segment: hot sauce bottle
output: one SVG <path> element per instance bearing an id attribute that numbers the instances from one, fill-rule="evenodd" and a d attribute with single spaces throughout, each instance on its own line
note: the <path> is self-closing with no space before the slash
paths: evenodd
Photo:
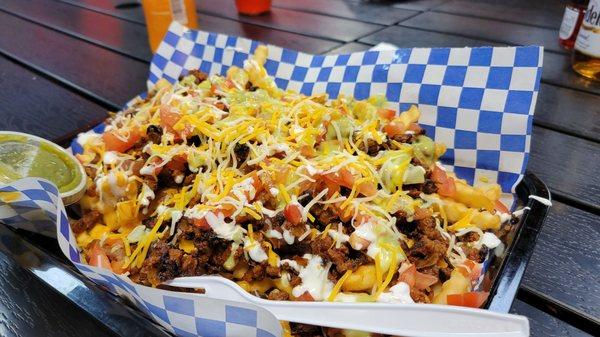
<path id="1" fill-rule="evenodd" d="M 582 22 L 585 10 L 589 0 L 571 0 L 566 6 L 559 32 L 559 42 L 564 48 L 569 50 L 573 48 L 577 36 Z"/>
<path id="2" fill-rule="evenodd" d="M 150 45 L 152 52 L 155 52 L 163 38 L 168 28 L 172 21 L 176 21 L 190 28 L 198 28 L 196 10 L 194 0 L 142 0 L 143 9 L 145 17 Z"/>

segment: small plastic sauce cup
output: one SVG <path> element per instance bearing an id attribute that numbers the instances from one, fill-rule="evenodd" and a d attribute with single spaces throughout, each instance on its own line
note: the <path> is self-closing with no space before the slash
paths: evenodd
<path id="1" fill-rule="evenodd" d="M 37 177 L 47 179 L 57 186 L 62 200 L 65 205 L 77 202 L 85 192 L 86 182 L 84 168 L 74 156 L 58 145 L 39 137 L 19 132 L 0 131 L 0 184 L 6 184 L 25 177 Z"/>

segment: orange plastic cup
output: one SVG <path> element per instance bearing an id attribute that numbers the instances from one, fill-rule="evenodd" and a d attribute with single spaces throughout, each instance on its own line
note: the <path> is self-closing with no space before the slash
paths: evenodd
<path id="1" fill-rule="evenodd" d="M 271 0 L 236 0 L 236 6 L 239 13 L 245 15 L 250 15 L 254 16 L 269 12 L 271 7 Z"/>
<path id="2" fill-rule="evenodd" d="M 172 21 L 176 21 L 190 28 L 198 28 L 196 9 L 194 0 L 142 0 L 143 9 L 146 22 L 149 41 L 152 52 L 155 52 L 163 38 L 168 28 Z"/>

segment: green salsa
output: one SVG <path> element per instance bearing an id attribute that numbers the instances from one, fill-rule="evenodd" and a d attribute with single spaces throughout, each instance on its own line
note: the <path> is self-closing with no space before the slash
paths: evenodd
<path id="1" fill-rule="evenodd" d="M 49 144 L 30 139 L 24 136 L 16 135 L 0 135 L 0 181 L 5 183 L 25 177 L 38 177 L 46 179 L 54 183 L 58 188 L 60 192 L 67 192 L 77 187 L 83 178 L 77 164 L 72 158 L 53 146 Z"/>

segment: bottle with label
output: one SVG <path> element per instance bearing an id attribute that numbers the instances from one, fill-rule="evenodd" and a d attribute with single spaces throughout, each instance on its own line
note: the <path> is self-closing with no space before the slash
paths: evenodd
<path id="1" fill-rule="evenodd" d="M 573 48 L 584 14 L 588 4 L 588 0 L 571 0 L 566 6 L 562 21 L 559 32 L 559 42 L 564 48 L 569 50 Z"/>
<path id="2" fill-rule="evenodd" d="M 142 0 L 143 9 L 147 27 L 149 41 L 152 52 L 155 52 L 163 38 L 168 28 L 172 21 L 176 21 L 190 28 L 198 28 L 196 9 L 194 0 Z"/>
<path id="3" fill-rule="evenodd" d="M 576 40 L 572 58 L 572 67 L 576 72 L 585 77 L 595 80 L 600 81 L 600 0 L 590 0 L 588 7 L 586 11 Z"/>

